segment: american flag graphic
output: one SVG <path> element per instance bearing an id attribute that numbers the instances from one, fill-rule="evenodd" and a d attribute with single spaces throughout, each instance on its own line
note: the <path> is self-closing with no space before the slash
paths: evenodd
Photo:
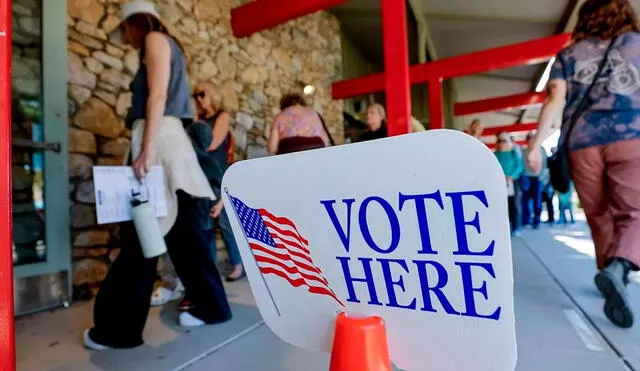
<path id="1" fill-rule="evenodd" d="M 321 270 L 313 263 L 310 252 L 308 242 L 299 232 L 295 224 L 288 218 L 275 216 L 265 209 L 252 209 L 237 198 L 229 195 L 241 226 L 247 239 L 260 271 L 264 275 L 275 275 L 285 280 L 293 287 L 305 286 L 310 293 L 329 296 L 344 306 L 330 287 Z"/>

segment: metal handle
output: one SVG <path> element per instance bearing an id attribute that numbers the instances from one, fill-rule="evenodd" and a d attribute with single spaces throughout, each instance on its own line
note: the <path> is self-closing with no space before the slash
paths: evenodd
<path id="1" fill-rule="evenodd" d="M 61 151 L 61 144 L 58 142 L 37 142 L 30 140 L 26 139 L 14 138 L 12 141 L 12 146 L 14 147 L 30 149 L 35 150 L 47 150 L 52 151 L 58 153 Z"/>

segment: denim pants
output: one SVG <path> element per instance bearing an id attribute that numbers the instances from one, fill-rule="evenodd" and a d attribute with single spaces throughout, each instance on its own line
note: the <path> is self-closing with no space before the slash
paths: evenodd
<path id="1" fill-rule="evenodd" d="M 559 209 L 559 222 L 562 224 L 566 224 L 569 220 L 572 224 L 573 223 L 575 222 L 572 203 L 562 204 L 561 202 Z M 569 218 L 567 218 L 567 213 L 569 214 Z"/>
<path id="2" fill-rule="evenodd" d="M 227 249 L 229 257 L 230 264 L 234 266 L 242 263 L 241 257 L 239 251 L 232 229 L 229 218 L 226 208 L 223 208 L 223 210 L 215 221 L 218 228 L 220 228 L 223 241 Z M 215 240 L 213 242 L 214 250 L 214 254 L 216 250 L 215 245 L 216 247 Z"/>
<path id="3" fill-rule="evenodd" d="M 531 224 L 531 213 L 533 212 L 533 225 L 536 226 L 540 224 L 540 221 L 542 209 L 542 186 L 538 177 L 527 177 L 528 188 L 522 192 L 522 225 L 527 225 Z M 531 206 L 533 206 L 533 210 L 532 210 Z"/>
<path id="4" fill-rule="evenodd" d="M 121 223 L 121 252 L 112 265 L 98 292 L 94 307 L 94 327 L 90 333 L 91 338 L 98 343 L 115 348 L 129 348 L 138 346 L 143 344 L 142 334 L 148 315 L 153 288 L 157 273 L 157 257 L 148 259 L 144 258 L 133 222 Z M 194 198 L 179 190 L 178 195 L 178 217 L 172 228 L 165 237 L 168 252 L 177 272 L 196 307 L 190 313 L 209 324 L 223 322 L 231 319 L 231 312 L 224 288 L 210 249 L 213 234 L 211 229 L 203 228 L 208 219 L 208 206 L 200 203 L 210 201 Z"/>

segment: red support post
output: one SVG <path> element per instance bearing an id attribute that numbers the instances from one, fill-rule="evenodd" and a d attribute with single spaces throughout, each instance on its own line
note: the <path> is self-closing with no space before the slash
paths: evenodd
<path id="1" fill-rule="evenodd" d="M 503 126 L 489 127 L 484 128 L 482 135 L 483 136 L 495 135 L 501 132 L 507 132 L 511 133 L 518 132 L 527 132 L 532 131 L 537 129 L 539 123 L 522 123 L 518 124 L 508 125 Z"/>
<path id="2" fill-rule="evenodd" d="M 327 9 L 348 1 L 349 0 L 255 0 L 231 10 L 231 23 L 234 36 L 237 38 L 245 37 L 257 32 L 274 27 L 286 22 L 318 11 Z"/>
<path id="3" fill-rule="evenodd" d="M 522 43 L 495 48 L 450 58 L 442 59 L 432 62 L 415 65 L 410 67 L 410 80 L 412 84 L 422 84 L 438 78 L 446 79 L 517 66 L 536 64 L 544 62 L 556 55 L 559 51 L 571 43 L 571 34 L 561 34 L 555 36 L 538 39 Z M 342 99 L 374 93 L 385 90 L 383 82 L 385 78 L 385 72 L 352 79 L 335 82 L 332 87 L 332 93 L 333 99 Z"/>
<path id="4" fill-rule="evenodd" d="M 408 48 L 406 14 L 406 2 L 398 0 L 382 0 L 383 41 L 384 47 L 384 61 L 386 73 L 386 99 L 388 134 L 390 136 L 406 134 L 410 132 L 411 102 L 409 75 Z"/>
<path id="5" fill-rule="evenodd" d="M 443 129 L 445 126 L 445 121 L 443 107 L 443 79 L 435 79 L 430 81 L 428 85 L 429 111 L 430 122 L 429 123 L 429 129 Z"/>
<path id="6" fill-rule="evenodd" d="M 527 141 L 515 141 L 514 143 L 522 147 L 522 146 L 526 146 L 528 145 Z M 488 143 L 487 146 L 489 149 L 494 150 L 496 149 L 497 145 L 496 143 Z"/>
<path id="7" fill-rule="evenodd" d="M 12 184 L 11 177 L 11 36 L 11 0 L 2 0 L 0 4 L 0 370 L 12 371 L 16 368 L 15 351 L 13 278 L 12 230 L 11 199 Z"/>
<path id="8" fill-rule="evenodd" d="M 454 107 L 454 116 L 462 116 L 480 113 L 516 108 L 526 108 L 542 104 L 547 97 L 547 92 L 541 93 L 527 93 L 493 98 L 481 100 L 457 103 Z"/>

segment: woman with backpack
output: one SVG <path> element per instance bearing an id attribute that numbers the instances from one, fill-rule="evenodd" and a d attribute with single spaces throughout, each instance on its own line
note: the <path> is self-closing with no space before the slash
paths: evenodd
<path id="1" fill-rule="evenodd" d="M 222 237 L 227 249 L 232 270 L 225 278 L 227 282 L 233 282 L 243 278 L 245 274 L 236 242 L 234 238 L 230 223 L 221 198 L 221 189 L 222 177 L 233 160 L 233 156 L 235 144 L 230 129 L 230 117 L 229 113 L 220 108 L 214 93 L 214 87 L 210 82 L 204 81 L 197 84 L 194 90 L 193 97 L 195 101 L 198 114 L 198 119 L 186 129 L 192 140 L 202 167 L 218 199 L 211 211 L 211 216 L 221 231 Z M 179 307 L 186 309 L 190 306 L 188 302 L 183 301 Z"/>

